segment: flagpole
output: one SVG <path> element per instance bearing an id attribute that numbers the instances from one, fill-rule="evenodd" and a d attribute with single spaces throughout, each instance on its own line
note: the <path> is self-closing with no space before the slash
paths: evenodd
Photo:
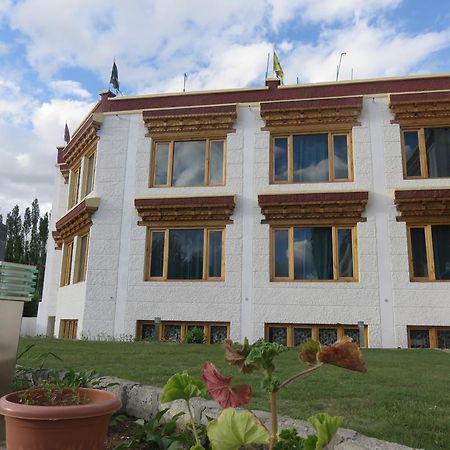
<path id="1" fill-rule="evenodd" d="M 270 56 L 270 52 L 268 52 L 267 59 L 266 71 L 265 78 L 266 79 L 268 78 L 269 62 Z"/>
<path id="2" fill-rule="evenodd" d="M 184 79 L 183 88 L 183 92 L 187 91 L 186 90 L 186 83 L 187 75 L 188 74 L 184 73 Z"/>

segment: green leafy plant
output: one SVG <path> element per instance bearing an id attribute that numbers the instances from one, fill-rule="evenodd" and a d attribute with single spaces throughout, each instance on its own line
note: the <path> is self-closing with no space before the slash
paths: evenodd
<path id="1" fill-rule="evenodd" d="M 205 342 L 205 338 L 203 328 L 199 327 L 194 327 L 188 331 L 185 338 L 185 342 L 189 344 L 201 344 Z"/>
<path id="2" fill-rule="evenodd" d="M 42 406 L 67 406 L 84 404 L 88 402 L 88 400 L 77 388 L 62 387 L 47 383 L 42 385 L 42 387 L 28 389 L 19 393 L 18 396 L 19 403 L 27 405 Z"/>
<path id="3" fill-rule="evenodd" d="M 194 444 L 192 434 L 185 432 L 179 432 L 177 429 L 177 419 L 184 414 L 180 413 L 168 419 L 164 417 L 169 409 L 163 409 L 155 417 L 148 421 L 140 419 L 135 421 L 136 427 L 133 432 L 133 436 L 130 442 L 126 444 L 122 444 L 116 447 L 115 450 L 137 449 L 142 450 L 175 450 L 184 449 Z"/>

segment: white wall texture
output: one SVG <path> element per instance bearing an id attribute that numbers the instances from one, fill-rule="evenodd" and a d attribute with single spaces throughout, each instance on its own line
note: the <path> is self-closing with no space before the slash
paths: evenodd
<path id="1" fill-rule="evenodd" d="M 406 188 L 450 187 L 449 180 L 403 180 L 399 127 L 390 123 L 389 96 L 365 97 L 359 126 L 352 128 L 354 182 L 269 185 L 269 133 L 260 129 L 264 126 L 257 105 L 239 105 L 235 132 L 227 136 L 226 187 L 148 188 L 151 140 L 147 137 L 141 113 L 106 115 L 99 134 L 94 195 L 101 198 L 100 207 L 93 217 L 86 282 L 58 289 L 60 258 L 60 251 L 49 251 L 44 300 L 39 312 L 38 330 L 42 330 L 48 315 L 57 315 L 56 336 L 60 319 L 79 318 L 79 336 L 98 337 L 135 335 L 136 320 L 152 320 L 155 316 L 167 320 L 194 321 L 225 321 L 231 323 L 231 337 L 237 341 L 246 336 L 253 340 L 264 336 L 264 323 L 355 324 L 362 319 L 368 326 L 370 347 L 407 347 L 406 325 L 450 325 L 450 291 L 448 283 L 410 283 L 405 224 L 394 220 L 397 214 L 393 201 L 394 189 Z M 369 190 L 369 203 L 365 213 L 368 221 L 357 224 L 359 282 L 294 283 L 269 281 L 269 225 L 263 225 L 257 195 L 264 193 L 352 191 Z M 136 197 L 208 195 L 225 195 L 236 194 L 236 205 L 232 224 L 226 227 L 225 280 L 221 282 L 144 282 L 145 227 L 137 226 L 138 216 L 133 204 Z M 55 203 L 61 217 L 61 197 L 67 198 L 67 187 L 57 178 Z"/>

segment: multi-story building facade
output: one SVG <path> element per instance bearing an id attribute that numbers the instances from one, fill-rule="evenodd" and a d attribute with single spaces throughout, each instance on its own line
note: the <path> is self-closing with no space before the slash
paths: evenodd
<path id="1" fill-rule="evenodd" d="M 263 338 L 297 346 L 311 335 L 326 344 L 345 334 L 371 347 L 450 347 L 450 75 L 283 86 L 271 79 L 261 88 L 117 98 L 107 91 L 64 148 L 59 148 L 51 225 L 56 248 L 49 248 L 43 300 L 38 314 L 38 332 L 64 337 L 158 337 L 165 340 L 182 339 L 193 325 L 202 326 L 207 342 L 218 342 L 229 336 L 234 340 Z"/>

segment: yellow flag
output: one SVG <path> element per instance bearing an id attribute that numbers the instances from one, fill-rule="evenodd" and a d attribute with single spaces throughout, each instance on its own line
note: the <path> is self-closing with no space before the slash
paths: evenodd
<path id="1" fill-rule="evenodd" d="M 276 76 L 282 79 L 283 79 L 284 75 L 283 71 L 281 66 L 277 55 L 275 51 L 274 50 L 273 57 L 273 71 L 275 72 Z"/>

